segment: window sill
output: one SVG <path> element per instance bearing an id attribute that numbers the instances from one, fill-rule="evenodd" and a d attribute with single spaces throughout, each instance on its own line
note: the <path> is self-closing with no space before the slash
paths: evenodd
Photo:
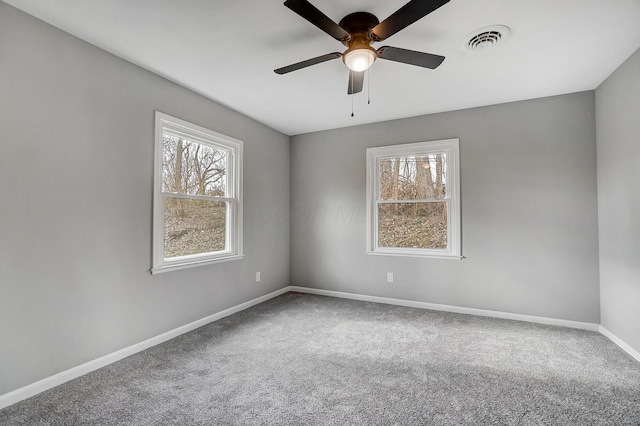
<path id="1" fill-rule="evenodd" d="M 150 270 L 151 274 L 155 275 L 156 274 L 168 272 L 190 268 L 209 265 L 219 263 L 230 261 L 239 260 L 243 259 L 245 255 L 241 254 L 239 255 L 231 255 L 220 257 L 205 259 L 178 262 L 174 263 L 167 263 L 163 265 L 157 267 Z"/>
<path id="2" fill-rule="evenodd" d="M 373 256 L 386 256 L 405 257 L 426 258 L 433 259 L 456 260 L 461 260 L 465 257 L 461 255 L 447 254 L 439 254 L 427 253 L 423 254 L 417 253 L 410 253 L 375 251 L 367 251 L 366 254 Z"/>

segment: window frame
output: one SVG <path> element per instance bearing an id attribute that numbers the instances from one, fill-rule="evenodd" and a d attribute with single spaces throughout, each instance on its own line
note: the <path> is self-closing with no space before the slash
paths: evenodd
<path id="1" fill-rule="evenodd" d="M 459 138 L 447 139 L 367 148 L 366 152 L 366 255 L 402 256 L 447 259 L 461 259 L 461 224 L 460 179 Z M 378 247 L 378 205 L 396 202 L 426 202 L 426 200 L 380 200 L 380 161 L 385 159 L 412 156 L 424 156 L 436 154 L 446 154 L 446 198 L 437 201 L 447 201 L 447 250 L 437 249 L 387 247 Z"/>
<path id="2" fill-rule="evenodd" d="M 153 224 L 152 243 L 152 264 L 151 273 L 154 274 L 228 261 L 243 259 L 243 205 L 242 201 L 243 159 L 243 142 L 239 140 L 155 110 L 154 159 Z M 163 138 L 165 133 L 183 136 L 189 140 L 227 152 L 227 169 L 226 173 L 227 185 L 225 197 L 182 194 L 163 192 Z M 226 239 L 224 251 L 194 254 L 164 259 L 165 220 L 165 198 L 199 199 L 203 200 L 227 202 Z"/>

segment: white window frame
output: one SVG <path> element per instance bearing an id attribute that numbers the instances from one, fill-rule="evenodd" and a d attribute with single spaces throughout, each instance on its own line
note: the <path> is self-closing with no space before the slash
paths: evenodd
<path id="1" fill-rule="evenodd" d="M 461 227 L 459 138 L 387 146 L 368 148 L 366 152 L 366 195 L 367 211 L 366 254 L 371 255 L 408 256 L 417 257 L 455 259 L 461 259 Z M 379 173 L 381 160 L 406 156 L 425 156 L 435 154 L 446 154 L 446 198 L 439 201 L 447 202 L 447 249 L 437 249 L 378 247 L 378 206 L 383 203 L 408 202 L 424 202 L 428 200 L 380 200 Z"/>
<path id="2" fill-rule="evenodd" d="M 158 111 L 155 111 L 154 185 L 153 210 L 153 256 L 151 272 L 153 274 L 171 271 L 239 259 L 243 259 L 243 243 L 242 173 L 243 142 L 236 139 L 188 122 Z M 163 191 L 162 179 L 163 169 L 163 136 L 166 132 L 192 141 L 226 151 L 228 156 L 227 163 L 227 192 L 224 197 L 217 197 L 168 193 Z M 167 197 L 228 202 L 227 215 L 226 243 L 224 251 L 182 256 L 164 259 L 165 218 L 165 201 Z"/>

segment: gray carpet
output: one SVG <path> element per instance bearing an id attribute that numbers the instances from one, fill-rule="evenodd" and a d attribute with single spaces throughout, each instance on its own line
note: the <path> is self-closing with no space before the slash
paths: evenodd
<path id="1" fill-rule="evenodd" d="M 640 425 L 640 364 L 598 333 L 564 328 L 307 295 L 290 293 L 203 327 L 0 411 L 0 425 L 239 425 L 270 424 L 375 425 Z"/>

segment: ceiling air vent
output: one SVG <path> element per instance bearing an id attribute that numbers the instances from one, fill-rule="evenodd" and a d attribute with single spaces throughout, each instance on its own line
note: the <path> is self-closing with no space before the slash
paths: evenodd
<path id="1" fill-rule="evenodd" d="M 493 25 L 493 26 L 482 28 L 469 35 L 465 44 L 466 49 L 473 51 L 490 48 L 505 40 L 509 36 L 510 32 L 509 27 L 502 25 Z"/>

